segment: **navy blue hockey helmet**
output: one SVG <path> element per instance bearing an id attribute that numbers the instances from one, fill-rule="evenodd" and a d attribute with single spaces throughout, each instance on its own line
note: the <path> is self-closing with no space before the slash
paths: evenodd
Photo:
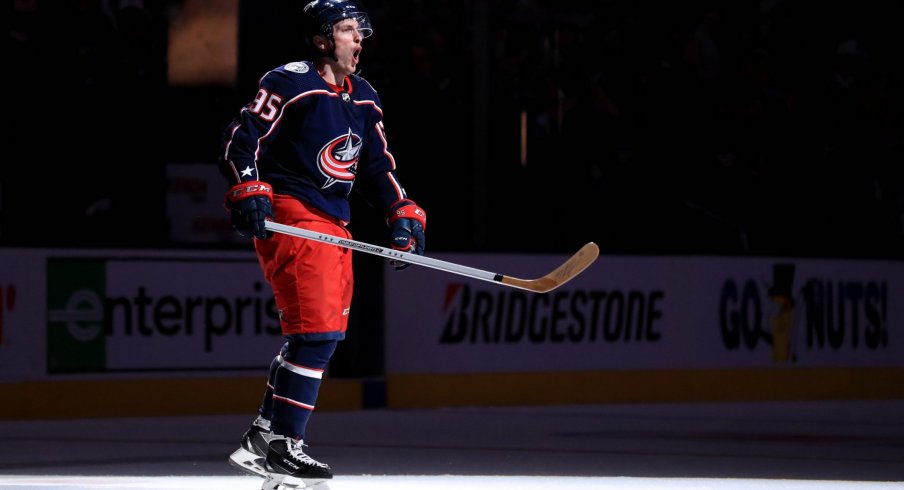
<path id="1" fill-rule="evenodd" d="M 333 25 L 341 20 L 349 18 L 357 20 L 359 33 L 365 38 L 371 35 L 373 31 L 367 14 L 354 0 L 314 0 L 304 6 L 303 11 L 306 22 L 307 20 L 306 34 L 311 37 L 322 34 L 332 41 L 333 37 Z"/>

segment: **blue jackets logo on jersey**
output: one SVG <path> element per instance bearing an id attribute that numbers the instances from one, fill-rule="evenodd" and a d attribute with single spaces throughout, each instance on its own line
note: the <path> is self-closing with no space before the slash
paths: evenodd
<path id="1" fill-rule="evenodd" d="M 352 184 L 355 178 L 358 158 L 362 143 L 360 136 L 356 135 L 349 129 L 348 133 L 333 139 L 322 147 L 318 155 L 318 167 L 320 171 L 327 179 L 321 188 L 325 189 L 338 182 Z"/>

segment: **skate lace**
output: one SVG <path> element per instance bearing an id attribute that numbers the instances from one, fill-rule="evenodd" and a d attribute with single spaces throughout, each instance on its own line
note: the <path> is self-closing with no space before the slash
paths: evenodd
<path id="1" fill-rule="evenodd" d="M 307 446 L 307 445 L 300 441 L 296 442 L 292 441 L 289 448 L 289 453 L 292 457 L 301 462 L 308 465 L 324 468 L 328 468 L 328 465 L 317 461 L 312 458 L 304 452 L 303 448 Z"/>

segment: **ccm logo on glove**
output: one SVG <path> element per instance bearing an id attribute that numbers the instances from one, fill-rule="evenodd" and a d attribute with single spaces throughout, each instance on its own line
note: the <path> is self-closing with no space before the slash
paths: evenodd
<path id="1" fill-rule="evenodd" d="M 273 219 L 272 200 L 272 188 L 269 184 L 259 181 L 251 181 L 238 184 L 229 189 L 225 197 L 225 207 L 231 214 L 232 226 L 240 235 L 260 239 L 269 239 L 273 233 L 266 229 L 265 221 Z"/>
<path id="2" fill-rule="evenodd" d="M 256 195 L 262 195 L 272 199 L 272 188 L 266 183 L 258 181 L 252 181 L 248 182 L 243 182 L 232 187 L 227 195 L 228 200 L 234 202 Z"/>

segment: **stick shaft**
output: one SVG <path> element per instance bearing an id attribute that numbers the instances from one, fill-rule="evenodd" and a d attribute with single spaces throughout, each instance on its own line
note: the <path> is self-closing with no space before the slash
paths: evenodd
<path id="1" fill-rule="evenodd" d="M 593 242 L 587 244 L 565 262 L 545 276 L 535 279 L 521 279 L 450 262 L 370 244 L 288 225 L 267 221 L 264 226 L 271 231 L 316 241 L 384 257 L 476 279 L 539 293 L 546 293 L 571 280 L 594 262 L 599 254 L 599 247 Z"/>
<path id="2" fill-rule="evenodd" d="M 358 241 L 273 222 L 268 220 L 264 226 L 271 231 L 308 239 L 337 246 L 349 248 L 354 250 L 440 270 L 490 282 L 500 282 L 503 277 L 499 274 L 433 258 L 395 250 L 387 247 L 382 247 Z"/>

